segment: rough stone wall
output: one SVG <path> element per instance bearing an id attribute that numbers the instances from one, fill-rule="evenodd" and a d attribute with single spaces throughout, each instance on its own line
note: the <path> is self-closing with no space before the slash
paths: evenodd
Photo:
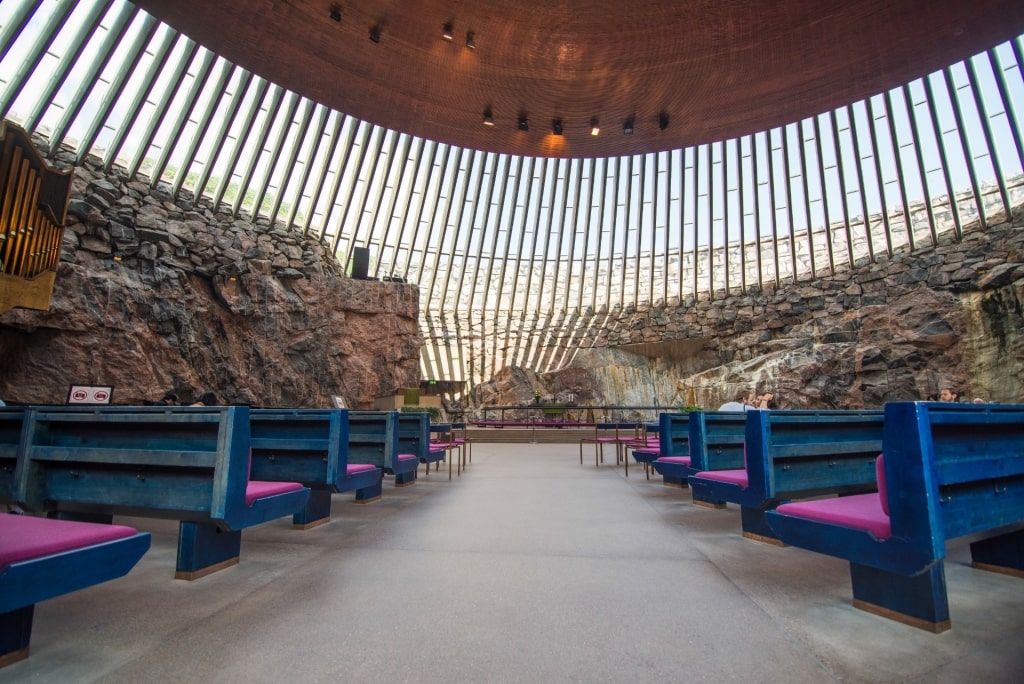
<path id="1" fill-rule="evenodd" d="M 526 378 L 522 373 L 504 372 L 478 388 L 473 404 L 517 403 L 538 389 L 547 401 L 624 405 L 695 405 L 713 409 L 743 390 L 773 390 L 785 408 L 875 408 L 892 399 L 924 399 L 946 385 L 960 390 L 961 398 L 1024 403 L 1024 212 L 1018 210 L 1010 221 L 984 228 L 967 227 L 960 242 L 945 234 L 934 247 L 914 253 L 904 250 L 859 266 L 805 282 L 784 283 L 744 292 L 706 294 L 657 306 L 602 312 L 603 325 L 590 327 L 569 369 Z"/>
<path id="2" fill-rule="evenodd" d="M 166 390 L 175 390 L 182 401 L 190 401 L 206 389 L 217 392 L 222 402 L 275 406 L 329 406 L 331 395 L 341 395 L 354 408 L 372 408 L 375 397 L 420 384 L 418 288 L 407 284 L 348 279 L 327 246 L 259 220 L 254 222 L 185 198 L 173 199 L 169 187 L 128 181 L 116 172 L 103 173 L 90 161 L 77 168 L 53 300 L 49 311 L 12 310 L 0 316 L 0 398 L 27 403 L 63 403 L 70 384 L 114 385 L 114 403 L 137 404 L 159 399 Z"/>

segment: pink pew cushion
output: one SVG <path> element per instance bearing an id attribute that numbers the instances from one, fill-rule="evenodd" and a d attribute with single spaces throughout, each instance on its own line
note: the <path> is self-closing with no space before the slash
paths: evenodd
<path id="1" fill-rule="evenodd" d="M 413 454 L 398 454 L 398 460 L 400 461 L 417 460 L 417 456 Z"/>
<path id="2" fill-rule="evenodd" d="M 350 475 L 352 474 L 370 471 L 376 469 L 376 466 L 371 464 L 348 464 L 346 469 L 346 473 Z"/>
<path id="3" fill-rule="evenodd" d="M 877 457 L 875 466 L 877 485 L 882 509 L 886 515 L 889 515 L 889 509 L 884 471 L 884 456 L 881 454 Z"/>
<path id="4" fill-rule="evenodd" d="M 284 482 L 254 481 L 250 481 L 247 485 L 245 499 L 247 506 L 251 506 L 257 499 L 263 498 L 302 489 L 304 486 L 298 483 Z"/>
<path id="5" fill-rule="evenodd" d="M 687 466 L 691 466 L 691 458 L 687 456 L 665 456 L 658 459 L 657 458 L 657 462 L 671 463 L 684 465 Z"/>
<path id="6" fill-rule="evenodd" d="M 138 533 L 135 529 L 126 526 L 58 520 L 25 515 L 0 514 L 0 569 L 10 564 L 133 536 Z"/>
<path id="7" fill-rule="evenodd" d="M 749 483 L 748 478 L 747 471 L 742 469 L 732 469 L 730 470 L 704 471 L 697 473 L 696 477 L 737 485 L 743 489 L 747 488 Z"/>
<path id="8" fill-rule="evenodd" d="M 890 520 L 883 510 L 879 495 L 875 493 L 864 494 L 810 501 L 804 501 L 782 504 L 776 510 L 781 514 L 868 531 L 880 540 L 888 539 L 892 534 Z"/>

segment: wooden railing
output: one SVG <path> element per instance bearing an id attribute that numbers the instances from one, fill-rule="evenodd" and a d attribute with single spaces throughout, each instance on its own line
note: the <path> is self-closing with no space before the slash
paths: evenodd
<path id="1" fill-rule="evenodd" d="M 0 312 L 17 307 L 45 310 L 49 308 L 63 237 L 64 226 L 73 172 L 56 170 L 40 154 L 25 131 L 11 122 L 0 122 Z"/>

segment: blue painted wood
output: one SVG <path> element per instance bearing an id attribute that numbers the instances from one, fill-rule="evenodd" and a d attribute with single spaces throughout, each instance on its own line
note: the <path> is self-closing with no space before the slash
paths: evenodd
<path id="1" fill-rule="evenodd" d="M 951 628 L 944 565 L 940 563 L 917 575 L 902 575 L 851 562 L 850 569 L 854 606 L 885 617 L 891 617 L 938 634 Z"/>
<path id="2" fill-rule="evenodd" d="M 659 414 L 659 425 L 658 429 L 659 443 L 659 456 L 689 456 L 689 426 L 690 413 L 664 412 Z M 685 466 L 674 464 L 659 464 L 656 458 L 650 463 L 655 471 L 663 477 L 663 482 L 667 485 L 681 487 L 688 486 Z"/>
<path id="3" fill-rule="evenodd" d="M 240 557 L 241 543 L 241 531 L 222 529 L 211 523 L 202 523 L 191 521 L 181 521 L 179 525 L 176 571 L 175 576 L 179 579 L 193 580 L 237 563 Z"/>
<path id="4" fill-rule="evenodd" d="M 400 475 L 417 471 L 419 464 L 418 458 L 400 462 L 397 457 L 399 450 L 399 431 L 398 427 L 399 411 L 349 411 L 349 458 L 351 463 L 368 463 L 382 468 L 385 473 Z"/>
<path id="5" fill-rule="evenodd" d="M 0 614 L 98 584 L 127 574 L 150 548 L 151 538 L 149 533 L 141 532 L 132 536 L 11 564 L 0 570 Z"/>
<path id="6" fill-rule="evenodd" d="M 430 439 L 431 425 L 428 413 L 400 412 L 398 416 L 399 445 L 398 453 L 415 455 L 419 463 L 426 464 L 428 473 L 431 464 L 444 460 L 446 452 L 430 451 Z"/>
<path id="7" fill-rule="evenodd" d="M 666 416 L 689 416 L 686 422 L 688 431 L 687 446 L 691 462 L 689 466 L 677 463 L 654 462 L 654 467 L 665 479 L 666 483 L 678 481 L 687 483 L 691 476 L 703 470 L 722 470 L 743 467 L 743 445 L 745 433 L 745 412 L 717 412 L 695 411 L 688 414 L 662 414 L 662 434 L 664 440 Z M 705 506 L 724 507 L 726 502 L 718 499 L 706 498 L 694 494 L 694 502 Z M 679 439 L 673 434 L 674 424 L 679 418 L 673 418 L 667 432 L 670 443 Z M 673 444 L 669 448 L 678 448 Z"/>
<path id="8" fill-rule="evenodd" d="M 21 650 L 26 657 L 30 641 L 35 603 L 124 576 L 133 568 L 150 547 L 151 537 L 149 533 L 139 533 L 132 536 L 11 564 L 0 569 L 0 661 L 7 659 L 14 661 L 20 659 L 16 654 Z"/>
<path id="9" fill-rule="evenodd" d="M 970 544 L 972 562 L 975 567 L 994 570 L 1017 576 L 1024 577 L 1024 530 L 1012 532 L 976 541 Z"/>
<path id="10" fill-rule="evenodd" d="M 776 537 L 765 519 L 765 512 L 788 500 L 801 499 L 830 494 L 840 495 L 875 491 L 875 461 L 882 448 L 883 412 L 879 410 L 859 411 L 758 411 L 746 411 L 745 440 L 747 486 L 691 475 L 689 482 L 694 496 L 706 500 L 718 500 L 741 505 L 742 530 L 746 537 L 770 541 Z"/>
<path id="11" fill-rule="evenodd" d="M 14 494 L 14 473 L 17 462 L 18 449 L 21 438 L 25 412 L 23 407 L 0 407 L 0 503 L 12 503 Z"/>
<path id="12" fill-rule="evenodd" d="M 855 600 L 880 605 L 894 616 L 909 615 L 911 624 L 929 623 L 929 628 L 940 627 L 947 612 L 944 581 L 939 574 L 948 540 L 971 533 L 996 538 L 990 545 L 980 543 L 972 549 L 988 559 L 981 564 L 1000 566 L 1005 557 L 1014 571 L 1015 548 L 1021 545 L 1020 529 L 1024 529 L 1024 405 L 967 405 L 918 402 L 893 402 L 885 405 L 883 436 L 884 467 L 892 537 L 881 541 L 869 532 L 768 511 L 768 523 L 783 542 L 831 555 L 877 571 L 869 574 L 858 570 L 859 575 L 869 577 L 854 588 Z M 914 577 L 929 574 L 925 589 L 892 591 L 875 585 L 903 586 L 901 577 Z"/>
<path id="13" fill-rule="evenodd" d="M 659 426 L 658 430 L 659 440 L 659 448 L 662 456 L 689 456 L 689 425 L 690 413 L 682 413 L 664 412 L 659 415 Z"/>
<path id="14" fill-rule="evenodd" d="M 32 512 L 59 512 L 60 517 L 124 515 L 173 519 L 233 531 L 296 513 L 305 506 L 310 491 L 304 488 L 246 503 L 250 447 L 249 410 L 245 407 L 40 407 L 28 409 L 15 480 L 16 500 Z M 200 561 L 193 559 L 187 565 L 196 566 Z"/>
<path id="15" fill-rule="evenodd" d="M 0 614 L 0 666 L 16 662 L 28 657 L 34 612 L 34 604 Z"/>
<path id="16" fill-rule="evenodd" d="M 252 409 L 250 415 L 252 456 L 251 479 L 284 482 L 299 482 L 313 490 L 305 508 L 293 516 L 293 525 L 305 529 L 330 518 L 330 492 L 356 491 L 356 500 L 364 502 L 376 500 L 370 496 L 375 491 L 379 497 L 379 484 L 384 472 L 380 468 L 350 475 L 346 472 L 349 461 L 349 411 L 344 409 Z"/>

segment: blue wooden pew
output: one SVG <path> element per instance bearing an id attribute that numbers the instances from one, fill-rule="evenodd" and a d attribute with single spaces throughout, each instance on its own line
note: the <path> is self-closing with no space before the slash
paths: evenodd
<path id="1" fill-rule="evenodd" d="M 689 457 L 688 465 L 683 459 L 672 459 L 660 458 L 653 463 L 655 470 L 672 483 L 687 482 L 691 476 L 701 471 L 738 469 L 743 467 L 743 452 L 746 427 L 746 412 L 723 412 L 695 411 L 690 413 L 687 421 Z M 726 502 L 720 499 L 706 499 L 694 493 L 693 504 L 713 508 L 725 508 Z"/>
<path id="2" fill-rule="evenodd" d="M 782 542 L 849 560 L 855 607 L 937 633 L 951 628 L 944 570 L 947 540 L 968 535 L 978 535 L 970 545 L 973 566 L 1024 577 L 1024 405 L 968 405 L 922 402 L 891 402 L 884 407 L 883 456 L 877 460 L 878 493 L 784 504 L 766 514 L 768 523 Z"/>
<path id="3" fill-rule="evenodd" d="M 399 411 L 349 411 L 349 462 L 372 464 L 395 476 L 395 487 L 402 487 L 414 484 L 420 461 L 414 454 L 402 454 L 399 448 Z"/>
<path id="4" fill-rule="evenodd" d="M 13 515 L 0 512 L 0 668 L 29 657 L 34 608 L 36 603 L 123 576 L 133 568 L 150 547 L 151 536 L 129 527 L 64 521 L 26 515 Z M 25 410 L 20 408 L 0 408 L 0 506 L 15 502 L 14 472 Z"/>
<path id="5" fill-rule="evenodd" d="M 255 480 L 297 482 L 311 489 L 310 497 L 304 509 L 293 516 L 293 526 L 300 529 L 308 529 L 330 521 L 332 493 L 355 491 L 355 500 L 361 504 L 375 501 L 381 498 L 383 470 L 375 465 L 349 463 L 349 430 L 348 411 L 344 409 L 251 409 L 250 414 L 252 461 L 250 477 Z"/>
<path id="6" fill-rule="evenodd" d="M 17 462 L 17 457 L 24 420 L 25 407 L 0 407 L 0 492 L 5 492 L 12 496 L 14 491 L 14 473 Z"/>
<path id="7" fill-rule="evenodd" d="M 651 467 L 663 477 L 663 483 L 667 486 L 683 488 L 688 487 L 686 475 L 691 464 L 689 453 L 689 427 L 690 413 L 664 412 L 659 415 L 659 426 L 658 430 L 659 442 L 658 456 L 651 459 Z"/>
<path id="8" fill-rule="evenodd" d="M 745 468 L 699 472 L 688 478 L 694 498 L 714 501 L 719 500 L 740 505 L 743 536 L 760 541 L 780 543 L 765 521 L 765 513 L 784 501 L 828 495 L 844 495 L 875 490 L 875 460 L 882 448 L 883 411 L 773 411 L 756 410 L 746 412 L 745 443 Z"/>
<path id="9" fill-rule="evenodd" d="M 400 455 L 413 455 L 419 463 L 426 464 L 426 471 L 429 475 L 431 465 L 444 460 L 446 455 L 446 449 L 431 449 L 430 436 L 430 417 L 428 413 L 414 412 L 398 412 L 398 451 Z M 405 475 L 406 480 L 409 475 Z"/>
<path id="10" fill-rule="evenodd" d="M 65 407 L 28 410 L 15 481 L 15 499 L 29 511 L 54 514 L 61 518 L 110 523 L 114 514 L 180 520 L 175 578 L 196 579 L 239 562 L 242 529 L 303 510 L 309 497 L 309 490 L 297 483 L 249 481 L 250 443 L 249 409 L 245 407 Z"/>

